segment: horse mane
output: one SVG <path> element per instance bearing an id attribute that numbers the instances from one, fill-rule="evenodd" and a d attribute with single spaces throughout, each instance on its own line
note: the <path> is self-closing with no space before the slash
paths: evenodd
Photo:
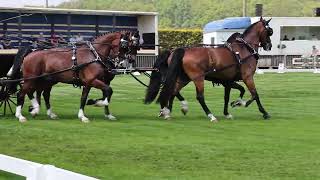
<path id="1" fill-rule="evenodd" d="M 110 32 L 106 32 L 98 34 L 93 40 L 93 42 L 99 41 L 101 38 L 102 37 L 106 36 L 107 35 L 118 32 L 116 31 L 108 31 Z"/>
<path id="2" fill-rule="evenodd" d="M 134 32 L 134 33 L 139 32 L 140 31 L 136 31 L 136 32 L 135 31 L 123 30 L 121 31 L 112 31 L 101 33 L 96 36 L 95 37 L 93 40 L 93 42 L 99 41 L 100 39 L 100 38 L 113 33 L 119 33 L 124 34 Z"/>
<path id="3" fill-rule="evenodd" d="M 252 24 L 246 29 L 242 35 L 242 37 L 243 37 L 248 34 L 255 25 L 261 21 L 258 21 Z"/>
<path id="4" fill-rule="evenodd" d="M 231 43 L 235 41 L 237 37 L 241 36 L 241 33 L 237 32 L 235 33 L 233 33 L 227 40 L 228 43 Z"/>

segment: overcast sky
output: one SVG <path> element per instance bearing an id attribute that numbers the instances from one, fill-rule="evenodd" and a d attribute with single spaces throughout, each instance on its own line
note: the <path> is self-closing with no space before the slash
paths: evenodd
<path id="1" fill-rule="evenodd" d="M 46 0 L 0 0 L 0 7 L 24 7 L 25 5 L 32 6 L 45 6 Z M 61 3 L 62 2 L 67 1 L 69 0 L 48 0 L 49 4 L 49 6 L 57 5 Z"/>

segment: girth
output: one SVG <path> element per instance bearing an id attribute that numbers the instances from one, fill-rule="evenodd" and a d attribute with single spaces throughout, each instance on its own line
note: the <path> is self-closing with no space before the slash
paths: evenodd
<path id="1" fill-rule="evenodd" d="M 247 42 L 242 38 L 236 38 L 236 41 L 243 43 L 250 53 L 251 54 L 243 58 L 240 57 L 240 53 L 233 50 L 231 46 L 232 43 L 227 42 L 227 43 L 224 44 L 224 48 L 225 47 L 230 50 L 230 51 L 233 55 L 236 62 L 236 64 L 231 64 L 219 69 L 214 69 L 214 68 L 206 72 L 205 75 L 209 74 L 210 73 L 216 72 L 220 72 L 229 68 L 233 67 L 234 66 L 238 66 L 240 69 L 241 64 L 243 64 L 247 62 L 247 60 L 253 56 L 256 60 L 257 62 L 259 58 L 259 55 L 257 51 Z"/>

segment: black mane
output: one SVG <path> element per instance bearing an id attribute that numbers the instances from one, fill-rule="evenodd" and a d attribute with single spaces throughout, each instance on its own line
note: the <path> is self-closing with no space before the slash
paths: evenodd
<path id="1" fill-rule="evenodd" d="M 243 37 L 248 34 L 255 25 L 261 21 L 258 21 L 252 24 L 246 29 L 242 35 L 242 37 Z"/>

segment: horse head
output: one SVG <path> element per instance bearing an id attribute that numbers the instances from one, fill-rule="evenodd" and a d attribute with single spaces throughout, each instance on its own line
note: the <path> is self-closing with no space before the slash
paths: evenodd
<path id="1" fill-rule="evenodd" d="M 259 21 L 253 24 L 247 28 L 243 34 L 243 36 L 246 40 L 246 41 L 251 43 L 252 44 L 256 45 L 256 47 L 260 46 L 263 47 L 264 50 L 269 51 L 271 50 L 272 46 L 271 40 L 270 37 L 273 33 L 273 29 L 269 26 L 269 23 L 271 20 L 272 19 L 266 20 L 261 17 Z"/>
<path id="2" fill-rule="evenodd" d="M 140 36 L 139 31 L 133 31 L 135 32 L 130 32 L 129 35 L 129 45 L 128 54 L 127 56 L 130 63 L 134 62 L 136 58 L 137 52 L 139 49 L 140 51 Z"/>
<path id="3" fill-rule="evenodd" d="M 99 54 L 100 55 L 104 57 L 119 58 L 124 58 L 129 48 L 129 34 L 126 32 L 111 32 L 113 33 L 109 33 L 103 34 L 94 39 L 93 44 L 96 50 Z"/>
<path id="4" fill-rule="evenodd" d="M 271 50 L 272 46 L 271 40 L 270 37 L 271 36 L 273 35 L 273 30 L 269 25 L 269 21 L 270 23 L 271 19 L 267 20 L 265 20 L 261 17 L 260 16 L 259 26 L 260 24 L 259 32 L 260 36 L 259 37 L 260 44 L 263 48 L 264 50 L 269 51 Z"/>

